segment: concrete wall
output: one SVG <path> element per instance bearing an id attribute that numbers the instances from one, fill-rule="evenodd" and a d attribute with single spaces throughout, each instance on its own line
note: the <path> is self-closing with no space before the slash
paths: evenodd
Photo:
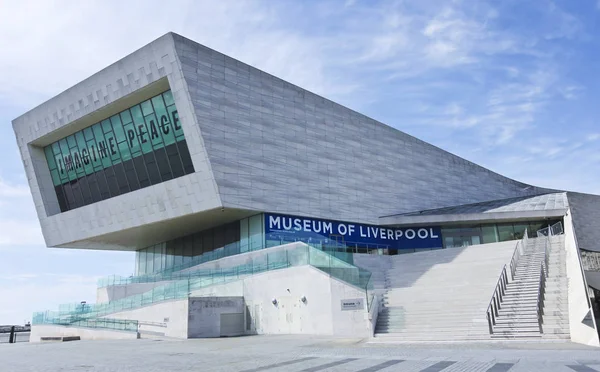
<path id="1" fill-rule="evenodd" d="M 365 302 L 363 310 L 353 310 L 341 311 L 341 299 L 366 299 L 363 291 L 339 281 L 310 266 L 301 266 L 282 270 L 278 270 L 252 276 L 244 280 L 244 296 L 252 324 L 252 331 L 261 334 L 293 334 L 338 335 L 360 337 L 368 337 L 372 335 Z M 302 296 L 306 296 L 306 304 L 301 301 Z M 273 298 L 277 300 L 276 306 L 272 302 Z"/>
<path id="2" fill-rule="evenodd" d="M 236 336 L 244 334 L 245 330 L 245 312 L 244 299 L 241 297 L 189 297 L 189 303 L 188 332 L 188 338 L 201 338 L 227 336 Z M 222 322 L 224 316 L 232 316 L 239 319 L 242 322 L 233 330 L 225 331 L 225 326 Z"/>
<path id="3" fill-rule="evenodd" d="M 587 286 L 578 257 L 578 253 L 577 238 L 574 232 L 572 217 L 572 213 L 570 210 L 564 218 L 566 260 L 566 269 L 568 280 L 568 291 L 569 321 L 571 340 L 575 342 L 593 346 L 600 346 L 599 340 L 592 308 L 588 304 L 588 291 Z"/>
<path id="4" fill-rule="evenodd" d="M 600 196 L 596 195 L 568 192 L 568 198 L 570 207 L 572 214 L 572 218 L 579 248 L 584 250 L 600 252 Z"/>
<path id="5" fill-rule="evenodd" d="M 121 319 L 130 319 L 157 324 L 164 323 L 154 331 L 163 332 L 165 336 L 178 338 L 199 337 L 218 337 L 221 331 L 220 318 L 221 314 L 244 314 L 243 319 L 252 325 L 244 332 L 252 334 L 299 334 L 332 335 L 359 337 L 372 337 L 377 314 L 369 314 L 364 290 L 346 284 L 311 266 L 305 265 L 253 275 L 240 280 L 208 287 L 191 292 L 189 299 L 159 303 L 133 310 L 108 315 L 107 317 Z M 342 310 L 341 304 L 342 300 L 357 300 L 362 301 L 362 308 L 353 310 Z M 226 307 L 214 304 L 222 301 L 228 302 Z M 272 302 L 273 298 L 278 300 L 276 306 Z M 301 297 L 306 297 L 306 302 L 301 301 Z M 207 301 L 212 306 L 204 306 Z"/>
<path id="6" fill-rule="evenodd" d="M 130 332 L 110 330 L 82 328 L 53 325 L 34 325 L 31 327 L 30 342 L 40 342 L 42 337 L 56 337 L 79 336 L 81 340 L 98 340 L 121 339 L 138 339 L 138 336 L 136 332 Z"/>
<path id="7" fill-rule="evenodd" d="M 181 338 L 188 338 L 188 298 L 185 299 L 158 303 L 140 308 L 107 315 L 108 318 L 135 320 L 154 323 L 166 323 L 166 328 L 163 328 L 166 337 Z"/>

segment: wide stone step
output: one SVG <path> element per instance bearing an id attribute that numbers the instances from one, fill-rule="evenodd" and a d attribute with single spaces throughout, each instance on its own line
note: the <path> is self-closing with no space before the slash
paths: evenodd
<path id="1" fill-rule="evenodd" d="M 475 322 L 486 322 L 485 313 L 474 315 L 461 318 L 446 318 L 442 317 L 438 318 L 429 318 L 425 317 L 421 318 L 415 317 L 378 317 L 377 324 L 400 324 L 404 325 L 417 324 L 442 325 L 451 324 L 469 324 Z"/>
<path id="2" fill-rule="evenodd" d="M 482 334 L 489 333 L 488 324 L 473 328 L 467 327 L 443 328 L 416 328 L 412 329 L 394 328 L 389 327 L 389 328 L 384 327 L 376 329 L 376 333 L 388 333 L 413 334 L 431 334 L 433 333 L 439 336 L 450 334 L 458 334 L 456 335 L 474 333 Z"/>

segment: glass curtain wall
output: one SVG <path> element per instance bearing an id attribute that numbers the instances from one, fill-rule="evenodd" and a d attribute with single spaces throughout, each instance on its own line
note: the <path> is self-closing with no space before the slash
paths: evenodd
<path id="1" fill-rule="evenodd" d="M 469 225 L 446 227 L 442 227 L 442 236 L 444 244 L 444 248 L 463 247 L 478 244 L 484 244 L 522 239 L 526 229 L 530 237 L 535 235 L 536 231 L 546 226 L 552 225 L 560 220 L 553 220 L 551 221 L 541 221 L 494 224 Z"/>
<path id="2" fill-rule="evenodd" d="M 136 252 L 136 275 L 145 275 L 168 270 L 181 269 L 212 260 L 237 254 L 264 248 L 264 216 L 260 214 L 254 216 L 176 239 L 154 245 L 143 249 Z"/>

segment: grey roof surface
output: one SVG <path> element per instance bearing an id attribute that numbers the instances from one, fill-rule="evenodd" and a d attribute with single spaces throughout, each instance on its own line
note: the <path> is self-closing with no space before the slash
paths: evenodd
<path id="1" fill-rule="evenodd" d="M 426 210 L 400 214 L 398 215 L 407 216 L 440 215 L 453 214 L 495 213 L 510 212 L 536 211 L 557 210 L 566 209 L 569 205 L 566 193 L 553 193 L 529 197 L 520 197 L 496 200 L 477 203 L 460 205 L 443 208 Z"/>
<path id="2" fill-rule="evenodd" d="M 574 228 L 579 248 L 581 249 L 600 252 L 600 196 L 596 195 L 570 192 L 569 191 L 568 198 L 571 210 Z"/>

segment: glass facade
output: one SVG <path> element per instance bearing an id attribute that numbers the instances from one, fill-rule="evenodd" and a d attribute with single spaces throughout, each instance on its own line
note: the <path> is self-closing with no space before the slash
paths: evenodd
<path id="1" fill-rule="evenodd" d="M 185 139 L 171 91 L 166 91 L 74 134 L 51 144 L 44 149 L 61 212 L 73 209 L 156 184 L 194 172 L 192 161 Z"/>
<path id="2" fill-rule="evenodd" d="M 143 249 L 136 252 L 136 266 L 135 271 L 136 275 L 146 275 L 160 272 L 181 270 L 198 264 L 241 253 L 265 248 L 264 239 L 263 214 L 254 216 L 176 239 L 154 245 Z"/>
<path id="3" fill-rule="evenodd" d="M 542 228 L 554 224 L 560 220 L 548 220 L 546 221 L 540 221 L 509 223 L 468 225 L 447 227 L 442 227 L 442 236 L 444 244 L 443 248 L 461 247 L 478 244 L 484 244 L 522 239 L 526 229 L 530 237 L 535 235 L 536 231 Z"/>
<path id="4" fill-rule="evenodd" d="M 535 236 L 536 231 L 546 226 L 554 224 L 558 220 L 494 224 L 479 224 L 441 227 L 442 243 L 440 247 L 426 248 L 392 249 L 391 245 L 343 241 L 335 235 L 318 237 L 314 234 L 310 236 L 278 233 L 266 233 L 265 214 L 259 214 L 254 216 L 139 250 L 136 255 L 136 276 L 174 272 L 206 262 L 238 254 L 300 241 L 304 242 L 314 248 L 325 251 L 347 262 L 352 262 L 352 253 L 387 254 L 393 255 L 440 249 L 451 248 L 521 239 L 525 230 L 529 230 L 529 236 Z"/>

